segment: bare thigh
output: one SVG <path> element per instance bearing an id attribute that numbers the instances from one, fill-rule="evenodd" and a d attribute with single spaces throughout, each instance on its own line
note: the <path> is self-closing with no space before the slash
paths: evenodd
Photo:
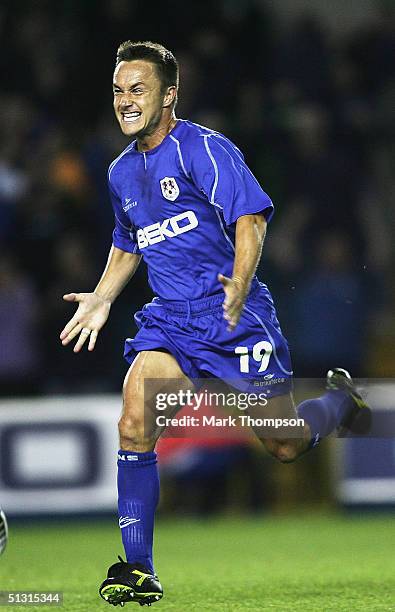
<path id="1" fill-rule="evenodd" d="M 194 389 L 193 383 L 182 371 L 175 358 L 169 353 L 159 350 L 141 351 L 130 367 L 125 379 L 123 391 L 123 410 L 119 424 L 120 446 L 123 450 L 133 450 L 139 452 L 145 452 L 153 450 L 158 439 L 164 428 L 158 426 L 156 421 L 159 414 L 171 416 L 178 410 L 178 406 L 173 406 L 159 412 L 157 408 L 157 394 L 177 393 L 181 390 L 185 391 Z"/>
<path id="2" fill-rule="evenodd" d="M 295 460 L 300 454 L 304 453 L 310 440 L 310 430 L 306 423 L 304 426 L 295 427 L 295 426 L 288 427 L 270 428 L 254 427 L 254 431 L 269 453 L 278 459 L 283 462 L 290 462 Z M 248 413 L 254 419 L 297 419 L 298 417 L 292 393 L 274 397 L 270 399 L 265 407 L 259 406 L 248 407 Z"/>

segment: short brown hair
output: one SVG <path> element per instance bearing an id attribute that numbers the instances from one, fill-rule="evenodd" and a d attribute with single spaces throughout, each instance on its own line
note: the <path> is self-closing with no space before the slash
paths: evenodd
<path id="1" fill-rule="evenodd" d="M 163 89 L 172 86 L 178 87 L 179 81 L 179 71 L 177 61 L 173 53 L 160 44 L 149 41 L 143 41 L 133 42 L 129 40 L 120 44 L 116 57 L 116 66 L 122 61 L 145 60 L 155 64 Z"/>

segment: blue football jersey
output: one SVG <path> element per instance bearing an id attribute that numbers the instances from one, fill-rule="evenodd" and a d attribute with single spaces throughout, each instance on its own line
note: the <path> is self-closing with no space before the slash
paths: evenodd
<path id="1" fill-rule="evenodd" d="M 147 265 L 150 285 L 156 295 L 166 300 L 190 300 L 205 297 L 222 291 L 222 286 L 217 279 L 218 272 L 232 277 L 235 249 L 235 225 L 238 218 L 245 214 L 263 213 L 268 222 L 273 214 L 273 204 L 245 163 L 242 153 L 231 141 L 219 133 L 185 120 L 178 119 L 177 124 L 158 146 L 146 152 L 138 152 L 136 141 L 132 142 L 110 166 L 108 176 L 110 196 L 115 215 L 114 246 L 127 252 L 141 254 Z"/>

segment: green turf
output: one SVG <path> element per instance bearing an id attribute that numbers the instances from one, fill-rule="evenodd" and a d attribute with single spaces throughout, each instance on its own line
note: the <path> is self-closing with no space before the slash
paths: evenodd
<path id="1" fill-rule="evenodd" d="M 165 588 L 165 598 L 150 609 L 159 612 L 217 611 L 221 612 L 247 610 L 304 611 L 362 611 L 395 610 L 395 522 L 390 516 L 363 518 L 320 517 L 307 515 L 303 517 L 210 520 L 197 523 L 193 521 L 162 521 L 158 523 L 156 538 L 156 567 Z M 54 609 L 81 612 L 114 609 L 97 597 L 97 588 L 109 564 L 116 560 L 116 553 L 121 552 L 119 532 L 113 524 L 87 523 L 11 526 L 11 539 L 6 553 L 0 560 L 0 590 L 64 590 L 64 607 Z M 132 603 L 125 606 L 124 610 L 149 610 Z M 7 606 L 0 609 L 19 611 L 27 607 Z M 43 610 L 51 608 L 41 606 L 27 609 Z"/>

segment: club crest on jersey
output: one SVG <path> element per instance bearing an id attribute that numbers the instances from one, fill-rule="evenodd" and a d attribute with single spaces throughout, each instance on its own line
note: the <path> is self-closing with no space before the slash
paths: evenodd
<path id="1" fill-rule="evenodd" d="M 176 180 L 172 177 L 166 177 L 162 179 L 161 178 L 160 183 L 162 194 L 167 200 L 174 201 L 178 196 L 180 192 Z"/>

